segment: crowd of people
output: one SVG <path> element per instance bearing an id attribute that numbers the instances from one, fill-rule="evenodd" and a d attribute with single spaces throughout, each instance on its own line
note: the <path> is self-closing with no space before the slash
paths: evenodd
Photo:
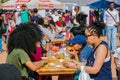
<path id="1" fill-rule="evenodd" d="M 1 78 L 5 76 L 1 76 L 3 73 L 0 74 L 0 80 L 32 80 L 36 80 L 38 79 L 38 75 L 35 71 L 43 66 L 47 63 L 49 63 L 49 59 L 43 59 L 40 57 L 47 56 L 47 53 L 50 49 L 51 44 L 51 40 L 55 38 L 58 36 L 62 39 L 64 35 L 64 37 L 67 41 L 66 45 L 71 47 L 71 50 L 66 50 L 66 52 L 70 55 L 71 59 L 64 62 L 63 63 L 64 67 L 75 68 L 78 70 L 75 73 L 75 75 L 74 80 L 78 80 L 80 74 L 82 69 L 87 73 L 88 73 L 91 79 L 92 80 L 112 80 L 111 64 L 112 56 L 113 54 L 114 56 L 114 60 L 116 64 L 116 69 L 118 80 L 120 80 L 120 48 L 117 48 L 116 40 L 117 30 L 117 26 L 119 26 L 119 16 L 118 12 L 114 7 L 114 2 L 110 2 L 110 8 L 105 11 L 103 17 L 103 19 L 100 19 L 99 13 L 95 8 L 94 13 L 90 11 L 90 21 L 89 26 L 86 22 L 88 16 L 80 11 L 79 6 L 75 6 L 74 10 L 76 14 L 72 16 L 72 12 L 67 10 L 63 13 L 62 10 L 58 10 L 54 9 L 48 12 L 45 17 L 43 17 L 38 13 L 38 9 L 36 8 L 32 10 L 28 10 L 26 4 L 23 4 L 22 6 L 12 13 L 8 13 L 5 11 L 1 11 L 0 16 L 0 22 L 1 26 L 0 31 L 0 49 L 1 53 L 6 50 L 2 50 L 2 35 L 5 35 L 5 43 L 7 43 L 7 50 L 8 54 L 6 62 L 7 64 L 6 65 L 0 64 L 0 71 L 2 68 L 1 66 L 9 66 L 13 67 L 16 71 L 15 71 L 18 76 L 17 77 L 11 76 L 12 77 L 10 78 Z M 106 29 L 106 33 L 108 41 L 106 42 L 100 39 L 100 38 L 103 33 L 103 27 L 107 28 Z M 65 77 L 59 77 L 59 80 L 71 80 L 71 78 Z M 46 80 L 46 77 L 42 77 L 42 80 Z M 51 77 L 48 77 L 47 80 L 51 80 Z M 3 30 L 4 26 L 6 29 L 6 31 Z M 69 35 L 66 34 L 69 33 Z M 59 48 L 61 48 L 60 45 Z M 13 66 L 14 64 L 15 68 Z"/>

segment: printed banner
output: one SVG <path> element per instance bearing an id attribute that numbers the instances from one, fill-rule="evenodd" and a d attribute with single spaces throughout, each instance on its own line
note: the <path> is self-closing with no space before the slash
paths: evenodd
<path id="1" fill-rule="evenodd" d="M 50 2 L 50 0 L 39 0 L 42 2 Z"/>
<path id="2" fill-rule="evenodd" d="M 32 0 L 16 0 L 16 2 L 30 2 Z"/>

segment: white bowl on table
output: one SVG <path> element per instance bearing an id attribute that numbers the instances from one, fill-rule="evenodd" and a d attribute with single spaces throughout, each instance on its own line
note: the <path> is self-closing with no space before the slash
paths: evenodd
<path id="1" fill-rule="evenodd" d="M 62 59 L 60 59 L 59 62 L 64 62 L 64 60 Z"/>
<path id="2" fill-rule="evenodd" d="M 41 57 L 42 61 L 44 59 L 48 59 L 48 57 Z"/>

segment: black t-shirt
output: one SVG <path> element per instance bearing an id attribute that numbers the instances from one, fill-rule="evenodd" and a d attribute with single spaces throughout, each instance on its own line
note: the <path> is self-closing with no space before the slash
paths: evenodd
<path id="1" fill-rule="evenodd" d="M 1 15 L 0 17 L 0 35 L 2 35 L 3 27 L 2 29 L 3 24 L 3 20 Z"/>
<path id="2" fill-rule="evenodd" d="M 13 65 L 9 64 L 0 64 L 0 80 L 22 80 L 21 74 L 20 73 L 18 69 Z"/>

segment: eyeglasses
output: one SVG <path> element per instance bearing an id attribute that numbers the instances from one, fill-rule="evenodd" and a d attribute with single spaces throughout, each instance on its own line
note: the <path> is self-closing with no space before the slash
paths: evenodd
<path id="1" fill-rule="evenodd" d="M 87 38 L 93 35 L 94 34 L 89 34 L 91 35 L 85 35 L 86 39 Z"/>

